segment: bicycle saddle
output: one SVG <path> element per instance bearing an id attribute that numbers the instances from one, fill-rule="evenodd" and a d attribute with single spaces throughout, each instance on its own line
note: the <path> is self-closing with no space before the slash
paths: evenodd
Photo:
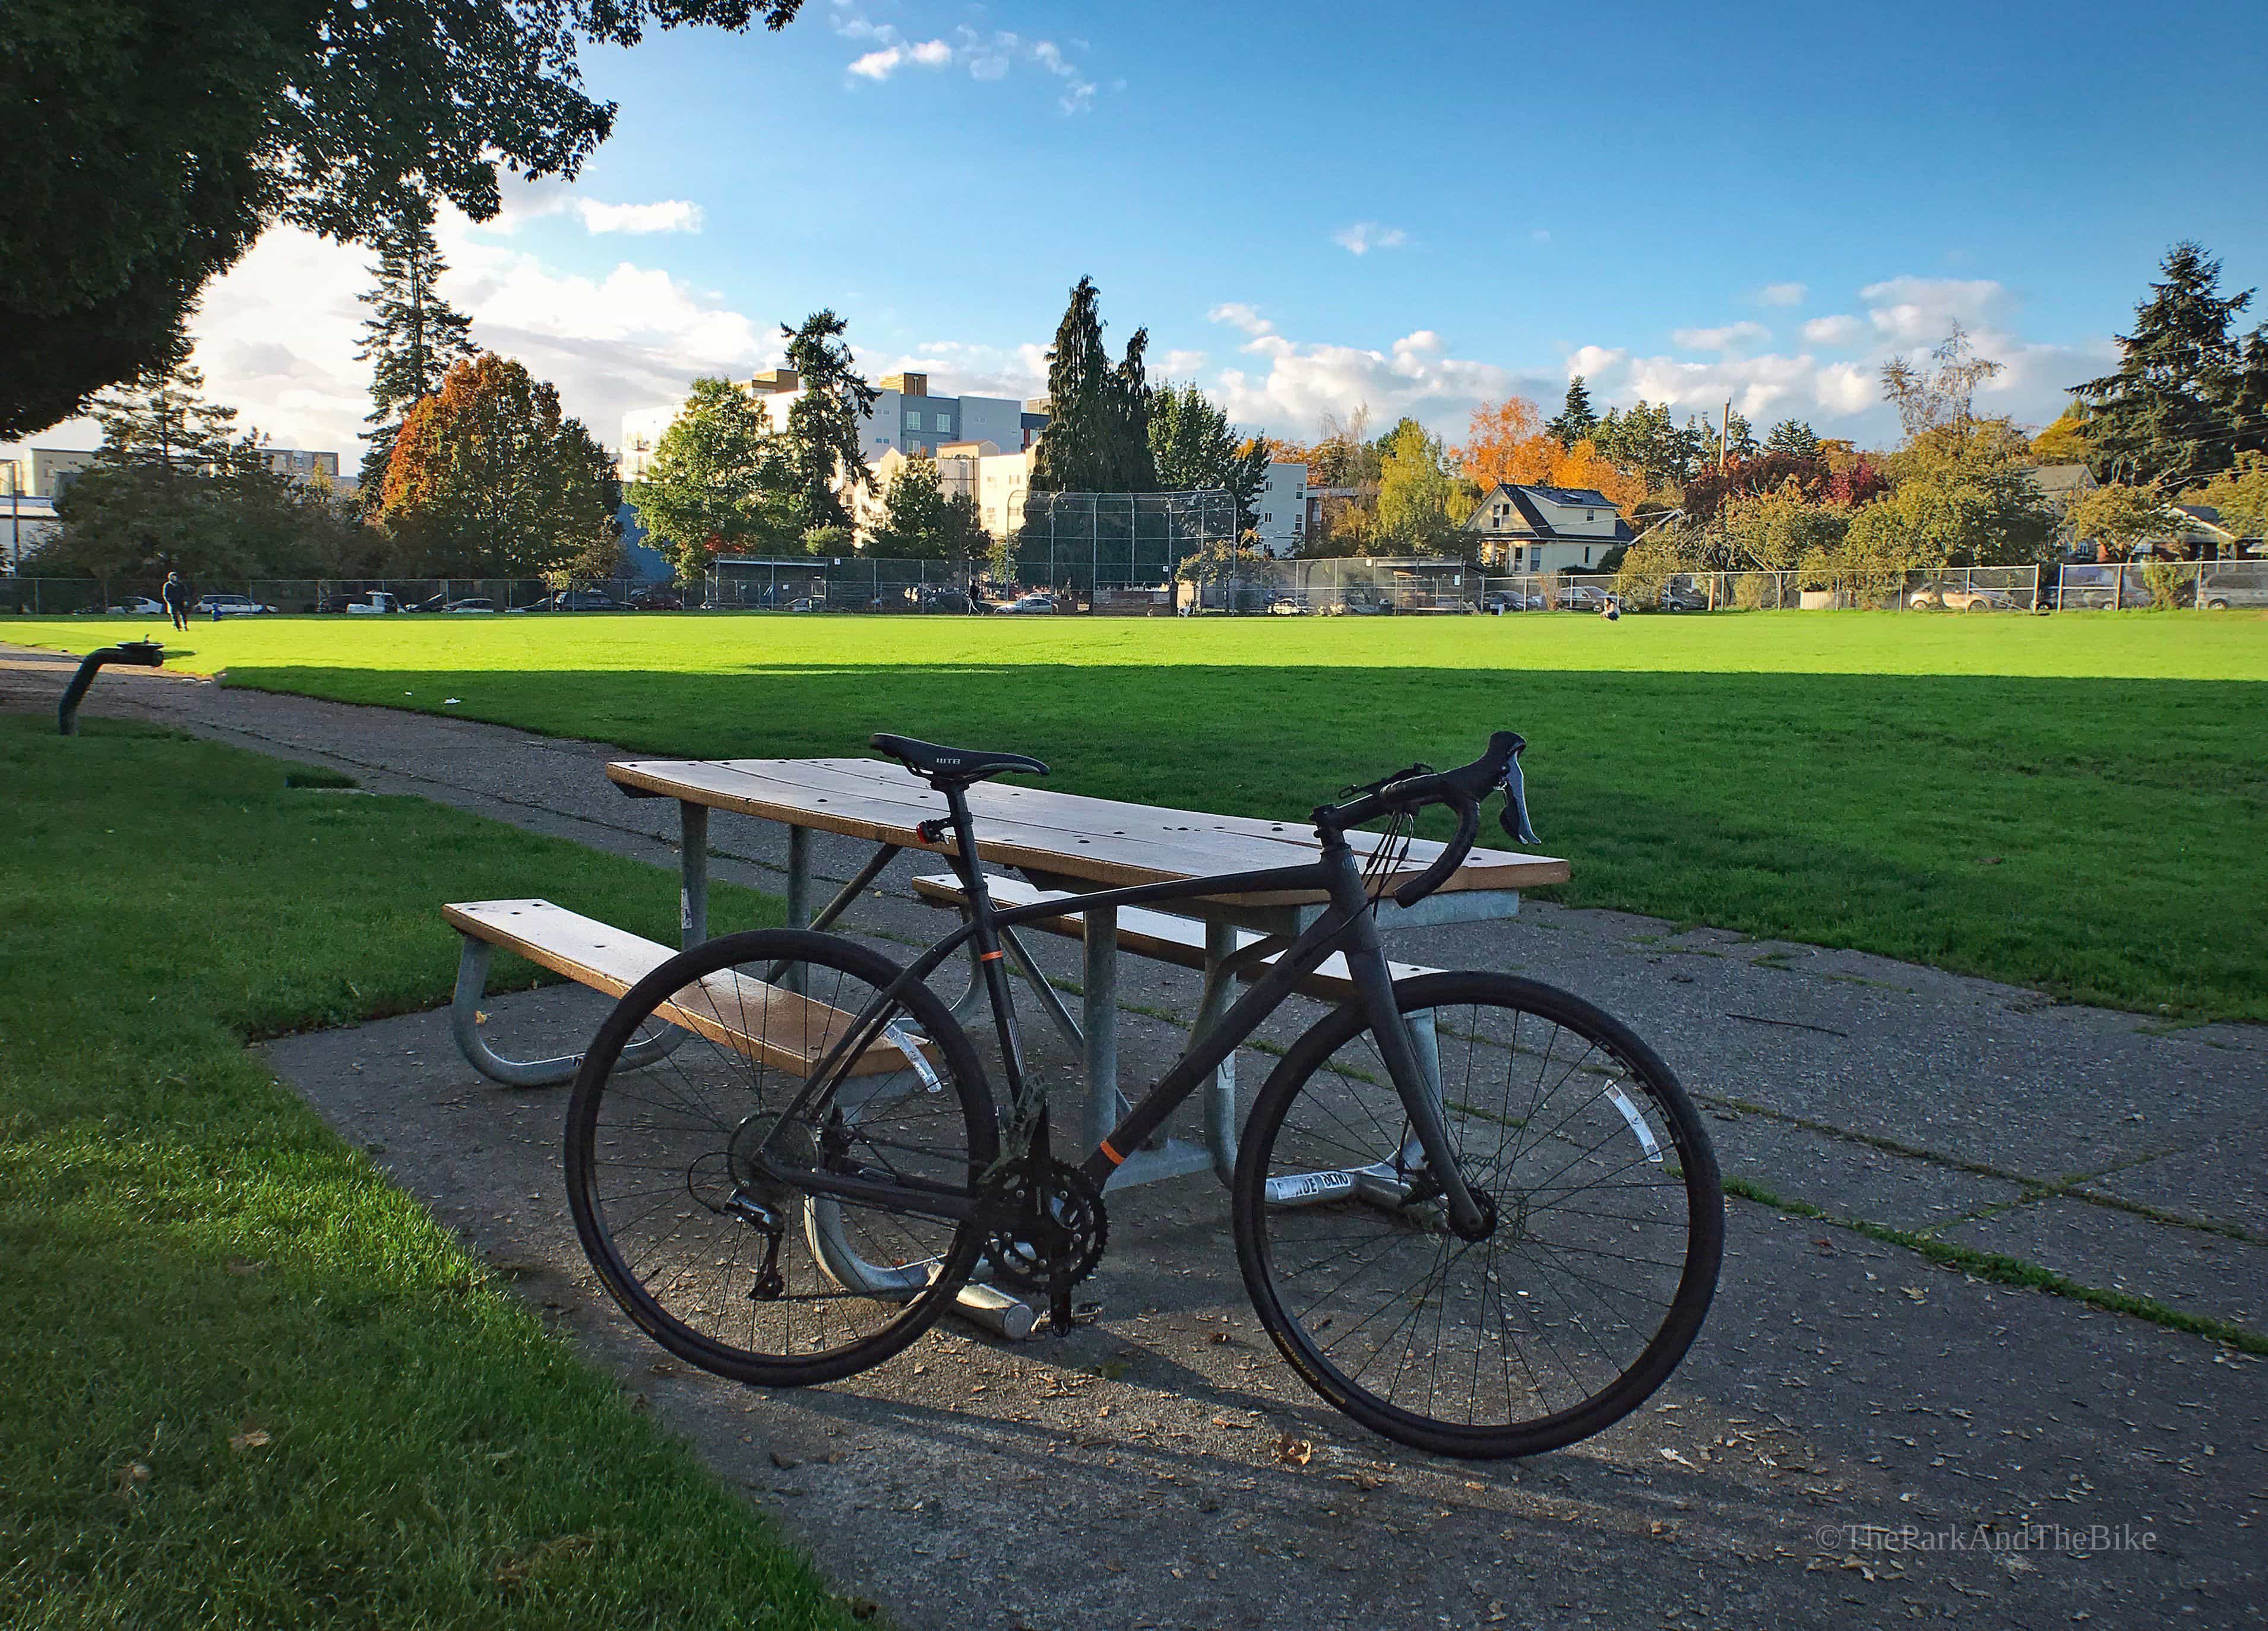
<path id="1" fill-rule="evenodd" d="M 1012 753 L 975 751 L 933 744 L 890 734 L 874 734 L 870 739 L 870 746 L 904 764 L 908 769 L 940 786 L 948 782 L 965 785 L 1005 771 L 1047 776 L 1049 768 L 1034 758 Z"/>

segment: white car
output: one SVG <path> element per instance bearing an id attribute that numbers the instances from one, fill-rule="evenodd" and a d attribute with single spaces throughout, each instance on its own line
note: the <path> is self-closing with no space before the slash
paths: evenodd
<path id="1" fill-rule="evenodd" d="M 469 598 L 449 602 L 445 609 L 447 614 L 493 614 L 496 609 L 492 599 L 482 598 Z"/>
<path id="2" fill-rule="evenodd" d="M 1047 614 L 1055 613 L 1057 608 L 1052 599 L 1045 594 L 1028 594 L 997 609 L 1002 614 Z"/>
<path id="3" fill-rule="evenodd" d="M 376 615 L 394 613 L 404 610 L 399 598 L 387 591 L 369 591 L 363 596 L 348 603 L 344 608 L 347 614 Z"/>
<path id="4" fill-rule="evenodd" d="M 166 614 L 166 608 L 159 600 L 145 596 L 129 597 L 122 603 L 113 605 L 107 608 L 107 614 L 136 616 Z"/>
<path id="5" fill-rule="evenodd" d="M 199 598 L 192 610 L 195 614 L 208 617 L 272 613 L 276 608 L 258 602 L 247 596 L 234 594 L 209 594 Z"/>

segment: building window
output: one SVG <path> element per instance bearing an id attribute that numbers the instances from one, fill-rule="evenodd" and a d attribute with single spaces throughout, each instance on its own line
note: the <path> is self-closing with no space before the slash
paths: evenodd
<path id="1" fill-rule="evenodd" d="M 1592 550 L 1590 547 L 1586 547 L 1584 550 L 1584 562 L 1587 566 L 1591 564 Z"/>
<path id="2" fill-rule="evenodd" d="M 904 415 L 904 430 L 909 432 L 917 431 L 922 428 L 922 419 L 919 412 L 909 410 Z"/>

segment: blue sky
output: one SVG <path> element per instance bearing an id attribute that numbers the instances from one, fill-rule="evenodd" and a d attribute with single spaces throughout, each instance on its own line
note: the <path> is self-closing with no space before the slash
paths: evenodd
<path id="1" fill-rule="evenodd" d="M 926 364 L 939 389 L 1028 393 L 1071 282 L 1094 276 L 1114 341 L 1147 323 L 1154 371 L 1197 378 L 1249 427 L 1299 436 L 1366 402 L 1381 422 L 1406 410 L 1453 434 L 1477 400 L 1517 390 L 1553 403 L 1577 367 L 1605 401 L 1669 397 L 1696 412 L 1730 395 L 1760 423 L 1787 415 L 1863 439 L 1891 435 L 1869 371 L 1887 352 L 1925 346 L 1958 316 L 2008 364 L 1995 404 L 2034 422 L 2053 415 L 2064 386 L 2100 370 L 2165 247 L 2191 236 L 2222 259 L 2235 287 L 2268 282 L 2268 195 L 2248 103 L 2268 66 L 2268 8 L 2254 4 L 2062 4 L 1431 6 L 962 4 L 816 0 L 780 35 L 688 31 L 585 58 L 592 89 L 622 104 L 616 132 L 573 187 L 519 188 L 500 224 L 444 235 L 478 337 L 544 370 L 607 441 L 622 409 L 670 398 L 693 373 L 770 364 L 778 321 L 834 305 L 873 372 Z M 284 442 L 343 446 L 360 409 L 351 339 L 360 256 L 278 232 L 209 298 L 200 355 L 217 386 Z"/>

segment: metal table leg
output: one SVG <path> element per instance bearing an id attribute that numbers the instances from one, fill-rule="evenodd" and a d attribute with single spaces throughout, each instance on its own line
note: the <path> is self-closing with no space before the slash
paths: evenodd
<path id="1" fill-rule="evenodd" d="M 1297 1208 L 1356 1198 L 1388 1211 L 1408 1206 L 1411 1191 L 1403 1174 L 1423 1167 L 1426 1157 L 1413 1131 L 1398 1151 L 1366 1166 L 1279 1174 L 1268 1178 L 1265 1184 L 1265 1203 L 1273 1208 Z M 1434 1012 L 1425 1009 L 1409 1017 L 1414 1051 L 1427 1076 L 1430 1091 L 1438 1101 L 1443 1094 Z"/>
<path id="2" fill-rule="evenodd" d="M 1207 1142 L 1216 1175 L 1225 1186 L 1233 1180 L 1237 1157 L 1235 1060 L 1233 1052 L 1217 1069 L 1205 1091 L 1204 1109 Z M 1192 1033 L 1193 1039 L 1210 1028 L 1232 1004 L 1233 979 L 1220 966 L 1238 949 L 1239 930 L 1232 924 L 1214 920 L 1206 921 L 1206 982 L 1204 998 Z"/>
<path id="3" fill-rule="evenodd" d="M 708 935 L 708 851 L 709 807 L 691 801 L 681 800 L 681 946 L 688 950 L 706 941 Z"/>
<path id="4" fill-rule="evenodd" d="M 808 827 L 792 827 L 789 830 L 785 909 L 787 927 L 799 929 L 811 923 L 811 855 L 813 831 Z"/>
<path id="5" fill-rule="evenodd" d="M 1116 1124 L 1124 1108 L 1119 1091 L 1116 1052 L 1117 915 L 1116 907 L 1101 907 L 1085 914 L 1082 1025 L 1085 1073 L 1088 1095 L 1084 1144 L 1091 1148 L 1104 1139 Z"/>

